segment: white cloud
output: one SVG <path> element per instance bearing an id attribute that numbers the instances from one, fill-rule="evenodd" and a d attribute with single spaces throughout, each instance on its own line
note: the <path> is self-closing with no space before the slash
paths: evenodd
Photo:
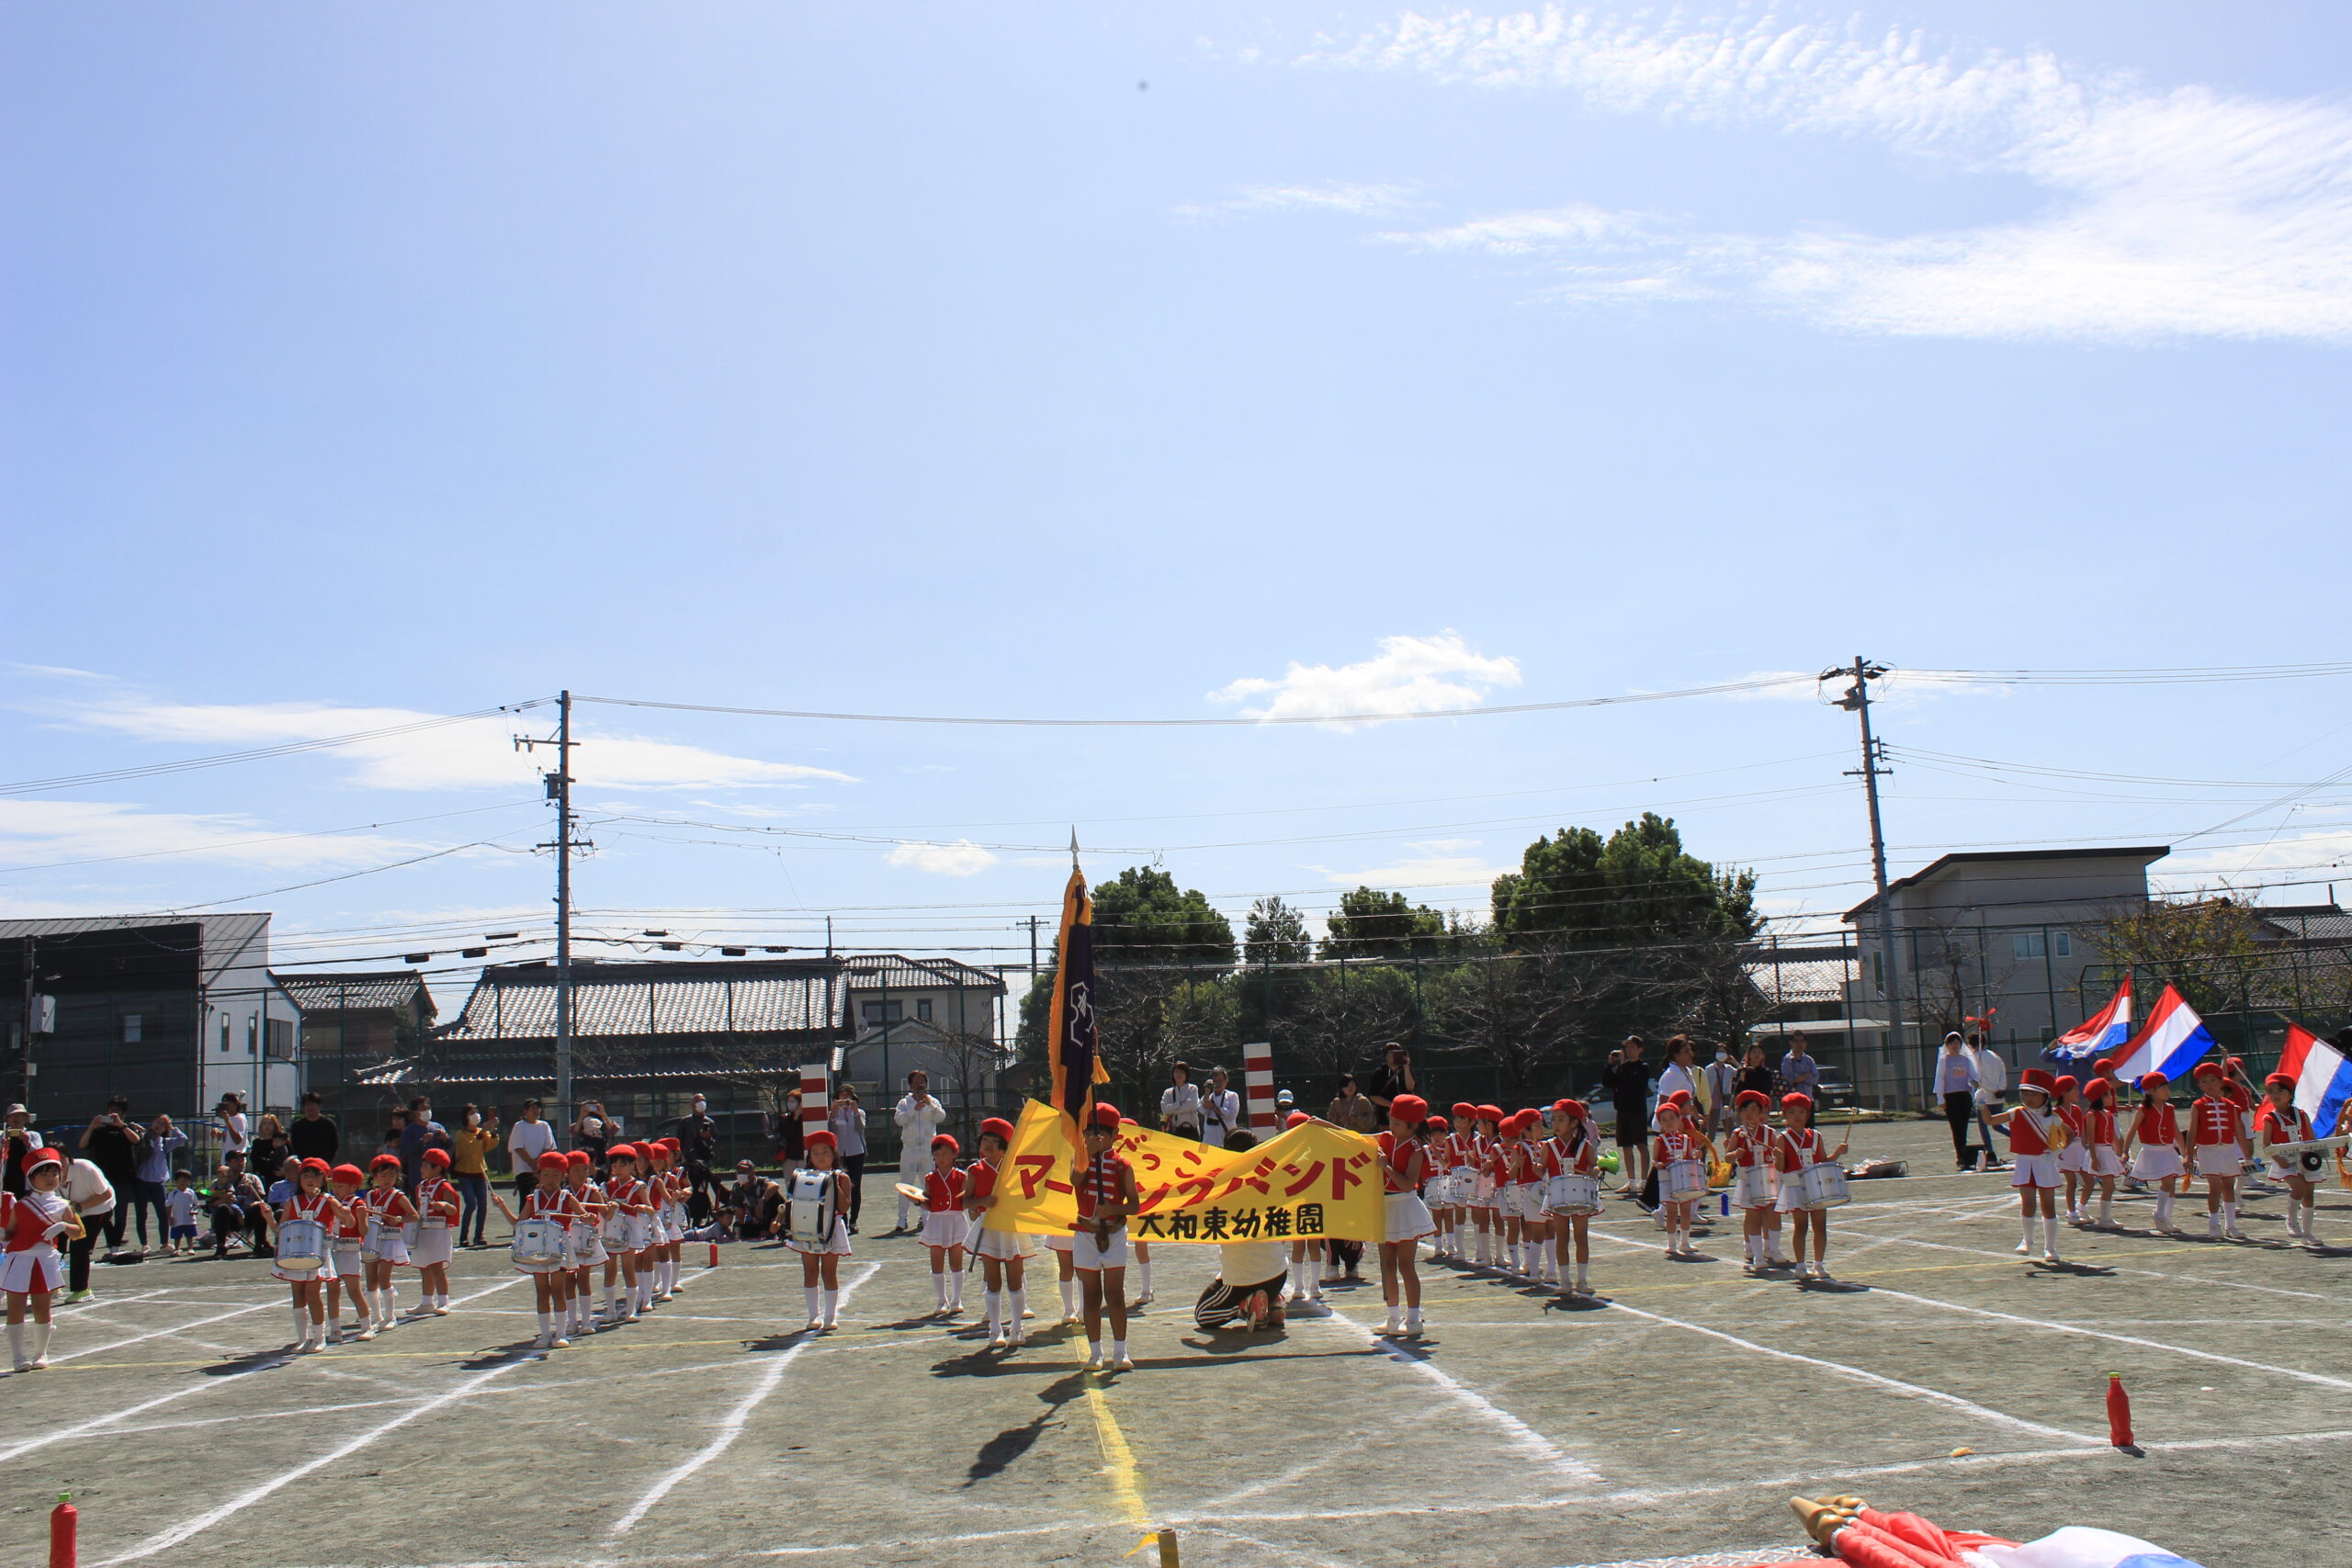
<path id="1" fill-rule="evenodd" d="M 1321 865 L 1307 867 L 1334 886 L 1347 887 L 1365 886 L 1386 889 L 1446 889 L 1459 887 L 1485 889 L 1502 873 L 1517 869 L 1516 864 L 1488 864 L 1480 855 L 1471 852 L 1479 847 L 1480 840 L 1449 840 L 1413 842 L 1405 847 L 1414 852 L 1386 865 L 1366 869 L 1337 870 Z"/>
<path id="2" fill-rule="evenodd" d="M 2345 866 L 2344 878 L 2352 881 L 2352 829 L 2333 824 L 2295 826 L 2294 818 L 2343 817 L 2338 807 L 2291 808 L 2289 824 L 2267 840 L 2212 846 L 2184 845 L 2150 868 L 2152 881 L 2169 892 L 2211 890 L 2234 882 L 2258 884 L 2267 878 L 2326 880 L 2337 866 Z M 2325 897 L 2323 886 L 2306 886 L 2286 889 L 2272 897 L 2278 902 L 2317 903 Z M 2260 831 L 2256 827 L 2236 832 Z"/>
<path id="3" fill-rule="evenodd" d="M 1330 183 L 1258 186 L 1245 188 L 1233 197 L 1214 202 L 1186 205 L 1178 209 L 1180 215 L 1197 219 L 1291 210 L 1336 212 L 1354 216 L 1386 216 L 1403 212 L 1414 204 L 1412 188 L 1402 184 Z"/>
<path id="4" fill-rule="evenodd" d="M 962 877 L 975 874 L 997 863 L 999 858 L 989 851 L 967 840 L 952 844 L 907 842 L 897 844 L 885 858 L 891 866 L 910 868 L 930 874 Z"/>
<path id="5" fill-rule="evenodd" d="M 1507 16 L 1407 14 L 1392 27 L 1305 57 L 1307 64 L 1418 73 L 1447 83 L 1570 92 L 1593 110 L 1752 130 L 1852 137 L 1952 169 L 2022 176 L 2046 197 L 2032 214 L 1969 228 L 1890 236 L 1826 227 L 1762 233 L 1714 231 L 1688 220 L 1572 206 L 1493 216 L 1385 238 L 1438 251 L 1472 252 L 1542 264 L 1541 292 L 1566 300 L 1729 298 L 1781 308 L 1845 329 L 1897 334 L 2141 340 L 2188 336 L 2352 339 L 2352 110 L 2336 103 L 2262 98 L 2193 85 L 2159 89 L 2129 73 L 2080 71 L 2045 52 L 1960 55 L 1936 50 L 1917 31 L 1874 37 L 1764 17 L 1748 24 L 1623 21 L 1550 8 Z"/>
<path id="6" fill-rule="evenodd" d="M 365 833 L 307 838 L 274 836 L 268 827 L 243 816 L 152 812 L 129 804 L 31 799 L 0 799 L 0 865 L 28 866 L 147 856 L 231 862 L 250 867 L 277 869 L 339 868 L 381 863 L 424 849 L 411 840 Z"/>
<path id="7" fill-rule="evenodd" d="M 1252 704 L 1240 711 L 1254 718 L 1328 717 L 1351 714 L 1420 712 L 1477 705 L 1489 687 L 1517 685 L 1521 677 L 1516 660 L 1487 657 L 1470 649 L 1458 634 L 1449 630 L 1429 637 L 1396 636 L 1381 638 L 1376 657 L 1340 667 L 1292 663 L 1281 678 L 1244 677 L 1210 694 L 1215 701 Z"/>
<path id="8" fill-rule="evenodd" d="M 425 722 L 436 716 L 422 711 L 301 703 L 186 705 L 115 693 L 98 700 L 44 706 L 76 725 L 150 740 L 211 750 L 307 740 Z M 552 760 L 543 748 L 537 758 L 512 746 L 514 733 L 545 734 L 546 715 L 503 716 L 350 743 L 331 750 L 355 765 L 351 782 L 364 787 L 396 790 L 537 787 L 538 771 Z M 814 781 L 854 782 L 832 770 L 734 756 L 692 746 L 603 731 L 575 721 L 574 777 L 585 787 L 717 788 L 796 784 Z"/>

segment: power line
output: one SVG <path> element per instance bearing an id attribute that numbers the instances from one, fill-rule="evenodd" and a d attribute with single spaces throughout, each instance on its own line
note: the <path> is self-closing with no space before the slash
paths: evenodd
<path id="1" fill-rule="evenodd" d="M 490 806 L 358 825 L 340 829 L 288 833 L 219 841 L 199 846 L 0 868 L 0 875 L 160 858 L 200 857 L 228 850 L 306 839 L 330 837 L 506 809 L 534 802 L 512 801 Z"/>

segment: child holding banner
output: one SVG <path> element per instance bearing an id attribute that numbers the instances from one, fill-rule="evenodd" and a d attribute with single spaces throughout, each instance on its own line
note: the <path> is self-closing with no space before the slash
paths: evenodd
<path id="1" fill-rule="evenodd" d="M 1095 1101 L 1084 1130 L 1085 1159 L 1073 1169 L 1079 1221 L 1071 1235 L 1071 1263 L 1080 1281 L 1090 1354 L 1084 1370 L 1091 1372 L 1132 1371 L 1126 1342 L 1127 1314 L 1124 1277 L 1128 1250 L 1125 1220 L 1141 1203 L 1132 1166 L 1114 1150 L 1121 1116 L 1114 1105 Z M 1102 1321 L 1107 1308 L 1113 1330 L 1113 1348 L 1106 1366 L 1102 1345 Z"/>

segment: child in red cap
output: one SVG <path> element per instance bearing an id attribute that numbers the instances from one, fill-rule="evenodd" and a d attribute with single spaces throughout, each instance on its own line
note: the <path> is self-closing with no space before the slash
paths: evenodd
<path id="1" fill-rule="evenodd" d="M 609 1209 L 603 1189 L 594 1182 L 591 1158 L 585 1150 L 571 1150 L 567 1156 L 566 1185 L 581 1213 L 566 1224 L 566 1243 L 570 1260 L 568 1314 L 569 1325 L 573 1337 L 586 1337 L 597 1331 L 594 1274 L 598 1265 L 610 1263 L 600 1232 Z M 606 1305 L 610 1306 L 610 1292 L 607 1288 Z"/>
<path id="2" fill-rule="evenodd" d="M 2093 1185 L 2089 1147 L 2084 1136 L 2087 1123 L 2087 1107 L 2079 1079 L 2071 1074 L 2055 1077 L 2052 1112 L 2066 1130 L 2064 1145 L 2057 1150 L 2057 1163 L 2064 1188 L 2064 1214 L 2068 1223 L 2079 1226 L 2086 1224 Z"/>
<path id="3" fill-rule="evenodd" d="M 606 1244 L 617 1265 L 620 1291 L 617 1310 L 610 1314 L 615 1323 L 634 1322 L 650 1304 L 650 1279 L 643 1261 L 650 1236 L 650 1208 L 644 1184 L 637 1173 L 641 1153 L 635 1145 L 622 1144 L 608 1147 L 605 1200 L 612 1212 L 605 1234 Z M 608 1280 L 615 1266 L 608 1264 Z"/>
<path id="4" fill-rule="evenodd" d="M 2245 1240 L 2236 1222 L 2236 1184 L 2249 1155 L 2248 1118 L 2237 1097 L 2233 1095 L 2225 1065 L 2210 1061 L 2198 1064 L 2193 1075 L 2200 1093 L 2191 1107 L 2190 1123 L 2195 1148 L 2195 1168 L 2207 1185 L 2208 1239 Z"/>
<path id="5" fill-rule="evenodd" d="M 1140 1203 L 1139 1193 L 1130 1164 L 1114 1151 L 1120 1119 L 1116 1107 L 1096 1101 L 1084 1127 L 1085 1156 L 1073 1168 L 1079 1222 L 1072 1234 L 1071 1260 L 1080 1286 L 1089 1350 L 1086 1371 L 1133 1370 L 1126 1348 L 1127 1309 L 1125 1295 L 1125 1270 L 1128 1249 L 1125 1221 Z M 1111 1321 L 1114 1348 L 1106 1363 L 1102 1344 L 1102 1321 L 1106 1310 Z"/>
<path id="6" fill-rule="evenodd" d="M 1315 1315 L 1328 1314 L 1321 1290 L 1324 1250 L 1322 1242 L 1315 1240 L 1293 1240 L 1290 1250 L 1289 1288 L 1286 1293 L 1288 1303 L 1298 1304 Z M 1287 1115 L 1283 1131 L 1286 1133 L 1317 1120 L 1306 1112 L 1294 1111 Z"/>
<path id="7" fill-rule="evenodd" d="M 979 1261 L 983 1276 L 984 1307 L 990 1348 L 1017 1347 L 1026 1342 L 1023 1319 L 1025 1310 L 1023 1239 L 1017 1232 L 986 1229 L 984 1216 L 994 1205 L 1000 1171 L 1016 1129 L 1011 1122 L 991 1116 L 979 1123 L 977 1158 L 964 1172 L 963 1205 L 971 1221 L 968 1232 L 970 1249 Z"/>
<path id="8" fill-rule="evenodd" d="M 334 1278 L 331 1233 L 342 1224 L 343 1209 L 326 1185 L 332 1168 L 326 1160 L 315 1156 L 300 1161 L 296 1188 L 281 1206 L 277 1218 L 281 1232 L 272 1265 L 271 1274 L 290 1285 L 291 1308 L 297 1329 L 296 1352 L 310 1353 L 323 1348 L 327 1341 L 325 1298 L 327 1284 Z M 315 1228 L 315 1263 L 300 1262 L 302 1247 L 291 1245 L 283 1228 L 298 1223 Z"/>
<path id="9" fill-rule="evenodd" d="M 801 1255 L 805 1303 L 808 1314 L 807 1331 L 826 1333 L 836 1327 L 840 1292 L 839 1260 L 853 1254 L 847 1224 L 851 1187 L 849 1176 L 838 1167 L 838 1137 L 829 1129 L 806 1134 L 803 1148 L 808 1169 L 830 1174 L 834 1189 L 833 1215 L 830 1233 L 822 1238 L 803 1239 L 787 1235 L 786 1247 Z"/>
<path id="10" fill-rule="evenodd" d="M 373 1304 L 372 1322 L 359 1336 L 364 1340 L 394 1325 L 397 1307 L 396 1269 L 410 1264 L 406 1228 L 416 1217 L 415 1208 L 399 1185 L 404 1171 L 399 1156 L 388 1152 L 376 1156 L 369 1166 L 370 1185 L 357 1199 L 363 1206 L 366 1223 L 362 1254 L 367 1298 Z"/>
<path id="11" fill-rule="evenodd" d="M 945 1317 L 960 1314 L 966 1254 L 964 1243 L 970 1224 L 964 1211 L 967 1178 L 956 1162 L 961 1148 L 954 1136 L 940 1133 L 930 1141 L 933 1168 L 924 1178 L 924 1216 L 920 1235 L 929 1252 L 935 1303 L 933 1316 Z"/>
<path id="12" fill-rule="evenodd" d="M 1577 1194 L 1563 1193 L 1546 1201 L 1551 1219 L 1554 1252 L 1553 1283 L 1561 1284 L 1563 1295 L 1589 1294 L 1588 1220 L 1598 1209 L 1599 1132 L 1584 1103 L 1568 1098 L 1555 1103 L 1553 1158 L 1558 1175 L 1585 1179 L 1592 1184 Z"/>
<path id="13" fill-rule="evenodd" d="M 2083 1086 L 2084 1109 L 2082 1113 L 2081 1136 L 2088 1162 L 2088 1174 L 2086 1179 L 2086 1209 L 2089 1186 L 2097 1184 L 2098 1202 L 2097 1216 L 2084 1222 L 2093 1228 L 2114 1229 L 2110 1210 L 2117 1179 L 2125 1169 L 2116 1145 L 2118 1121 L 2114 1107 L 2112 1080 L 2096 1076 Z"/>
<path id="14" fill-rule="evenodd" d="M 2170 1101 L 2168 1077 L 2161 1072 L 2150 1072 L 2140 1078 L 2141 1103 L 2134 1111 L 2120 1151 L 2129 1161 L 2132 1177 L 2140 1181 L 2157 1181 L 2160 1188 L 2154 1218 L 2154 1229 L 2169 1233 L 2177 1183 L 2186 1167 L 2180 1145 L 2182 1129 L 2176 1107 Z"/>
<path id="15" fill-rule="evenodd" d="M 1792 1215 L 1792 1249 L 1797 1278 L 1801 1283 L 1808 1278 L 1824 1282 L 1831 1280 L 1826 1269 L 1826 1209 L 1806 1205 L 1799 1173 L 1815 1164 L 1842 1158 L 1848 1146 L 1843 1139 L 1833 1152 L 1812 1122 L 1814 1102 L 1809 1095 L 1793 1091 L 1781 1097 L 1784 1125 L 1775 1144 L 1776 1166 L 1781 1175 L 1775 1208 Z M 1805 1259 L 1809 1234 L 1813 1240 L 1814 1260 L 1809 1277 Z"/>
<path id="16" fill-rule="evenodd" d="M 2021 1105 L 1994 1114 L 1988 1119 L 2009 1134 L 2013 1164 L 2012 1185 L 2019 1196 L 2022 1235 L 2016 1251 L 2030 1256 L 2035 1249 L 2035 1223 L 2041 1221 L 2044 1262 L 2054 1265 L 2062 1261 L 2057 1247 L 2056 1191 L 2061 1182 L 2057 1151 L 2071 1134 L 2054 1109 L 2055 1083 L 2045 1069 L 2027 1068 L 2018 1085 Z"/>
<path id="17" fill-rule="evenodd" d="M 461 1205 L 459 1190 L 446 1178 L 452 1160 L 448 1150 L 428 1147 L 422 1155 L 422 1175 L 416 1189 L 415 1206 L 420 1221 L 411 1257 L 419 1270 L 422 1294 L 418 1313 L 448 1315 L 448 1269 Z"/>
<path id="18" fill-rule="evenodd" d="M 1419 1337 L 1425 1331 L 1417 1262 L 1419 1240 L 1432 1232 L 1430 1213 L 1418 1190 L 1429 1171 L 1428 1151 L 1419 1137 L 1429 1111 L 1425 1100 L 1407 1093 L 1391 1100 L 1389 1127 L 1377 1136 L 1384 1187 L 1384 1230 L 1380 1251 L 1384 1300 L 1388 1310 L 1383 1334 Z"/>
<path id="19" fill-rule="evenodd" d="M 66 1168 L 62 1155 L 56 1148 L 45 1147 L 31 1151 L 24 1167 L 27 1190 L 21 1195 L 0 1192 L 0 1291 L 6 1300 L 6 1328 L 14 1371 L 21 1373 L 46 1368 L 51 1331 L 51 1298 L 65 1283 L 56 1243 L 60 1236 L 78 1242 L 86 1235 L 82 1216 L 60 1194 Z M 33 1320 L 28 1329 L 26 1320 L 28 1307 Z"/>
<path id="20" fill-rule="evenodd" d="M 1670 1258 L 1695 1258 L 1706 1257 L 1690 1245 L 1697 1201 L 1704 1193 L 1706 1145 L 1703 1136 L 1691 1129 L 1681 1102 L 1670 1098 L 1660 1100 L 1655 1111 L 1657 1129 L 1652 1140 L 1651 1165 L 1660 1175 L 1661 1213 L 1668 1235 L 1666 1256 Z M 1697 1190 L 1682 1197 L 1669 1196 L 1668 1173 L 1679 1179 L 1686 1173 L 1697 1182 Z M 1688 1182 L 1673 1190 L 1688 1190 Z"/>
<path id="21" fill-rule="evenodd" d="M 358 1202 L 358 1195 L 366 1176 L 356 1165 L 343 1164 L 333 1167 L 327 1178 L 340 1212 L 331 1235 L 334 1276 L 326 1284 L 327 1343 L 339 1344 L 345 1338 L 341 1314 L 342 1298 L 347 1293 L 356 1313 L 359 1337 L 373 1338 L 364 1284 L 366 1267 L 362 1253 L 367 1232 L 365 1208 Z"/>
<path id="22" fill-rule="evenodd" d="M 1775 1182 L 1777 1134 L 1769 1126 L 1770 1098 L 1758 1089 L 1740 1089 L 1733 1101 L 1737 1122 L 1727 1137 L 1727 1149 L 1735 1173 L 1733 1201 L 1743 1216 L 1744 1274 L 1758 1277 L 1770 1268 L 1790 1266 L 1790 1260 L 1779 1256 Z"/>
<path id="23" fill-rule="evenodd" d="M 2309 1141 L 2315 1136 L 2312 1117 L 2294 1103 L 2298 1079 L 2290 1073 L 2277 1070 L 2266 1077 L 2266 1099 L 2256 1119 L 2256 1135 L 2262 1147 Z M 2313 1179 L 2300 1155 L 2270 1155 L 2271 1175 L 2288 1189 L 2288 1232 L 2316 1250 L 2324 1246 L 2313 1231 L 2315 1194 Z"/>
<path id="24" fill-rule="evenodd" d="M 582 1214 L 579 1204 L 566 1185 L 571 1164 L 564 1153 L 550 1149 L 539 1155 L 536 1168 L 537 1186 L 524 1197 L 520 1213 L 508 1206 L 503 1194 L 492 1192 L 490 1200 L 511 1224 L 543 1220 L 562 1228 Z M 539 1330 L 537 1348 L 569 1348 L 570 1341 L 558 1325 L 568 1310 L 570 1282 L 566 1255 L 560 1249 L 552 1258 L 515 1262 L 517 1270 L 532 1277 Z"/>

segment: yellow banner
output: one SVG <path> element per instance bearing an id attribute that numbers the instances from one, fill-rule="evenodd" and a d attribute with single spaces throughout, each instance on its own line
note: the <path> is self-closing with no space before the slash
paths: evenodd
<path id="1" fill-rule="evenodd" d="M 1384 1201 L 1374 1139 L 1326 1124 L 1309 1123 L 1250 1150 L 1234 1152 L 1140 1127 L 1122 1127 L 1116 1147 L 1134 1168 L 1141 1203 L 1126 1227 L 1136 1240 L 1209 1244 L 1240 1240 L 1339 1239 L 1377 1242 L 1383 1235 Z M 1034 1100 L 1023 1111 L 998 1183 L 998 1202 L 987 1213 L 986 1228 L 1032 1234 L 1067 1234 L 1077 1225 L 1074 1172 L 1080 1158 L 1069 1117 Z"/>

